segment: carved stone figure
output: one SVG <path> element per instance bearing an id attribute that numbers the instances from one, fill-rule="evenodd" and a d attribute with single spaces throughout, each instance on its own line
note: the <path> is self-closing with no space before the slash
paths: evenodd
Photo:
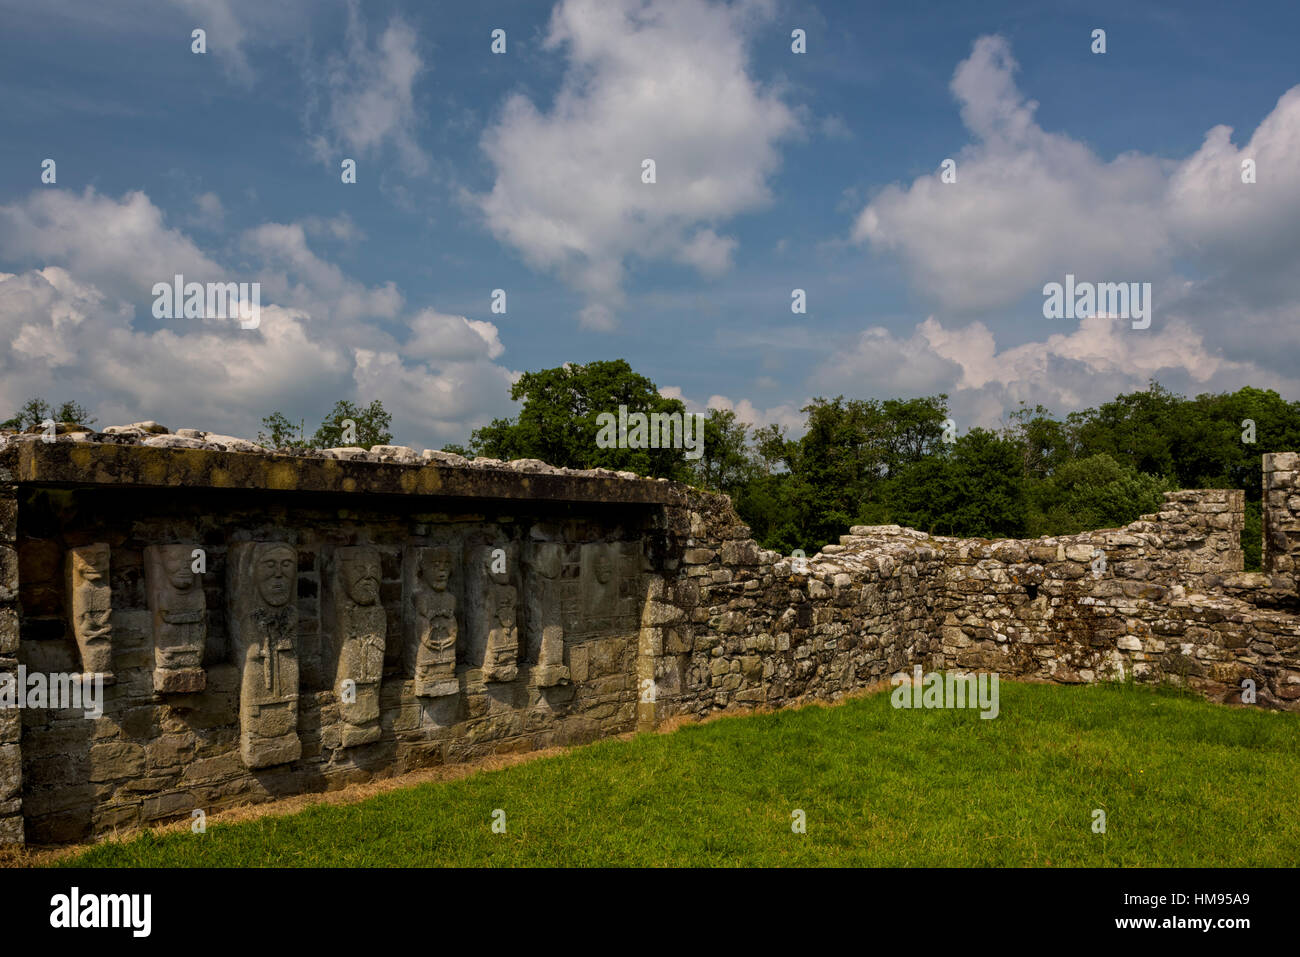
<path id="1" fill-rule="evenodd" d="M 485 573 L 483 579 L 483 609 L 486 615 L 487 637 L 482 666 L 484 681 L 499 682 L 515 680 L 518 669 L 517 590 L 510 582 L 509 563 L 504 549 L 483 548 L 479 551 Z"/>
<path id="2" fill-rule="evenodd" d="M 105 683 L 112 683 L 116 680 L 112 670 L 111 613 L 111 591 L 108 578 L 110 555 L 109 545 L 103 543 L 71 548 L 67 554 L 65 574 L 70 617 L 74 636 L 79 649 L 84 674 L 101 674 Z"/>
<path id="3" fill-rule="evenodd" d="M 377 741 L 381 735 L 379 697 L 384 661 L 387 625 L 386 613 L 380 601 L 381 567 L 378 551 L 370 546 L 348 546 L 336 550 L 331 586 L 332 606 L 331 630 L 336 654 L 335 689 L 343 722 L 342 745 L 348 747 Z"/>
<path id="4" fill-rule="evenodd" d="M 299 687 L 296 592 L 297 552 L 286 543 L 246 542 L 232 545 L 229 554 L 229 619 L 232 641 L 242 676 L 240 700 L 241 757 L 250 769 L 292 762 L 302 756 L 297 727 Z"/>
<path id="5" fill-rule="evenodd" d="M 569 679 L 569 670 L 564 664 L 564 629 L 560 588 L 560 579 L 563 563 L 563 546 L 557 543 L 537 542 L 532 544 L 528 552 L 528 568 L 526 620 L 529 632 L 529 648 L 536 651 L 536 665 L 532 673 L 534 684 L 543 687 L 558 685 Z"/>
<path id="6" fill-rule="evenodd" d="M 147 546 L 144 551 L 147 594 L 153 621 L 154 665 L 154 691 L 165 693 L 189 693 L 202 691 L 207 683 L 202 664 L 207 632 L 205 593 L 192 567 L 193 546 L 185 544 Z"/>
<path id="7" fill-rule="evenodd" d="M 512 586 L 493 583 L 490 587 L 493 591 L 489 603 L 494 615 L 489 627 L 487 647 L 483 668 L 484 681 L 502 682 L 514 680 L 517 676 L 518 646 L 516 613 L 517 609 L 516 589 Z"/>
<path id="8" fill-rule="evenodd" d="M 458 633 L 455 596 L 448 589 L 452 566 L 452 554 L 447 546 L 417 549 L 416 581 L 410 597 L 414 615 L 417 646 L 415 665 L 415 695 L 422 697 L 435 697 L 459 693 L 459 684 L 456 675 L 456 656 Z"/>
<path id="9" fill-rule="evenodd" d="M 619 582 L 616 565 L 616 554 L 614 546 L 604 543 L 590 543 L 582 546 L 581 563 L 582 603 L 586 627 L 603 632 L 615 628 L 618 615 Z"/>

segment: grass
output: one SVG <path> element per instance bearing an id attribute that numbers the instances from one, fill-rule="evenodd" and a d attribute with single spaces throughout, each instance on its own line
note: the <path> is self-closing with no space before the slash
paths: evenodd
<path id="1" fill-rule="evenodd" d="M 148 833 L 128 843 L 106 843 L 58 863 L 65 866 L 997 866 L 1294 866 L 1300 858 L 1300 715 L 1218 706 L 1179 692 L 1121 685 L 1070 687 L 1002 682 L 999 717 L 983 721 L 974 710 L 894 710 L 887 691 L 837 705 L 721 719 L 668 733 L 602 742 L 555 757 L 455 780 L 395 790 L 356 804 L 313 807 L 301 813 L 209 827 L 206 834 Z M 506 833 L 492 833 L 493 809 L 505 810 Z M 792 833 L 793 810 L 806 812 L 806 834 Z M 1094 808 L 1107 813 L 1105 834 L 1092 832 Z"/>

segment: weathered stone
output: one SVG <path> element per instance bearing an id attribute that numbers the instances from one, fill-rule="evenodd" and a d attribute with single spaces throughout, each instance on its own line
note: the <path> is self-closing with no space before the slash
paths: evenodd
<path id="1" fill-rule="evenodd" d="M 153 688 L 159 693 L 194 693 L 204 690 L 206 679 L 202 666 L 207 630 L 206 597 L 193 569 L 195 546 L 173 544 L 148 546 L 144 552 L 147 597 L 152 619 L 152 633 L 154 652 Z"/>
<path id="2" fill-rule="evenodd" d="M 240 713 L 240 751 L 245 764 L 252 769 L 293 762 L 301 756 L 301 743 L 297 730 L 299 679 L 297 636 L 297 610 L 292 601 L 298 563 L 294 547 L 280 542 L 243 542 L 231 546 L 228 563 L 228 618 L 235 654 L 241 668 Z"/>
<path id="3" fill-rule="evenodd" d="M 111 616 L 111 591 L 108 578 L 110 561 L 109 545 L 102 543 L 69 549 L 66 562 L 66 591 L 73 633 L 80 651 L 83 674 L 101 674 L 105 683 L 114 682 Z"/>
<path id="4" fill-rule="evenodd" d="M 371 546 L 344 546 L 335 550 L 327 580 L 324 623 L 333 662 L 333 684 L 343 725 L 341 730 L 343 746 L 349 747 L 377 741 L 381 735 L 379 690 L 382 677 L 386 640 L 386 613 L 380 601 L 381 567 L 379 553 Z"/>
<path id="5" fill-rule="evenodd" d="M 438 697 L 457 694 L 460 689 L 456 673 L 456 657 L 459 632 L 455 595 L 449 588 L 454 562 L 453 550 L 446 545 L 429 548 L 408 549 L 406 565 L 409 598 L 404 607 L 408 631 L 407 645 L 416 649 L 414 662 L 415 694 L 420 697 Z"/>

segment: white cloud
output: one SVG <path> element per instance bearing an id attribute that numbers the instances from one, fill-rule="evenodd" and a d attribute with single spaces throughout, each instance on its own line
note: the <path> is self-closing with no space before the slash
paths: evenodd
<path id="1" fill-rule="evenodd" d="M 261 418 L 275 409 L 307 418 L 310 431 L 339 398 L 381 399 L 393 414 L 397 440 L 419 444 L 463 440 L 472 428 L 510 411 L 509 388 L 518 374 L 493 362 L 505 351 L 494 324 L 426 309 L 410 317 L 406 347 L 398 344 L 386 326 L 402 326 L 402 296 L 392 283 L 368 288 L 309 250 L 301 224 L 265 224 L 245 234 L 244 250 L 253 257 L 252 274 L 270 279 L 262 297 L 260 326 L 251 331 L 225 320 L 175 320 L 157 328 L 147 312 L 138 323 L 137 308 L 151 283 L 180 272 L 196 282 L 232 277 L 182 233 L 165 225 L 162 214 L 142 192 L 119 199 L 42 190 L 1 210 L 0 233 L 1 254 L 18 262 L 38 261 L 39 267 L 0 275 L 0 339 L 11 344 L 0 355 L 0 408 L 5 416 L 35 394 L 56 402 L 71 398 L 90 407 L 104 425 L 155 417 L 172 427 L 197 427 L 255 438 Z"/>
<path id="2" fill-rule="evenodd" d="M 431 309 L 425 309 L 415 315 L 408 323 L 412 334 L 401 350 L 404 357 L 421 360 L 463 360 L 483 358 L 494 359 L 503 353 L 504 347 L 500 341 L 497 328 L 492 322 L 473 320 L 460 316 L 443 314 Z"/>
<path id="3" fill-rule="evenodd" d="M 346 322 L 368 317 L 391 318 L 397 316 L 403 306 L 403 298 L 392 282 L 369 288 L 345 275 L 339 267 L 318 257 L 308 246 L 303 226 L 299 224 L 265 223 L 246 232 L 243 237 L 244 248 L 258 255 L 269 270 L 258 273 L 268 293 L 274 297 L 306 310 L 315 318 L 329 317 Z"/>
<path id="4" fill-rule="evenodd" d="M 1229 359 L 1207 345 L 1202 335 L 1184 318 L 1174 317 L 1161 327 L 1137 331 L 1125 320 L 1100 317 L 1085 318 L 1073 330 L 1048 335 L 1045 339 L 999 350 L 992 332 L 980 321 L 961 328 L 948 328 L 930 316 L 904 340 L 879 327 L 864 331 L 855 349 L 842 351 L 822 365 L 813 378 L 821 395 L 852 391 L 888 395 L 949 394 L 951 408 L 964 425 L 995 425 L 1022 400 L 1031 405 L 1041 403 L 1059 413 L 1112 400 L 1117 394 L 1143 389 L 1152 377 L 1176 391 L 1199 392 L 1234 391 L 1245 384 L 1292 394 L 1300 387 L 1300 378 L 1270 372 L 1258 363 Z"/>
<path id="5" fill-rule="evenodd" d="M 321 129 L 311 140 L 318 157 L 337 166 L 343 155 L 356 159 L 379 156 L 391 144 L 408 173 L 417 174 L 428 169 L 429 158 L 419 146 L 413 133 L 419 124 L 414 92 L 416 80 L 424 70 L 415 29 L 398 18 L 393 18 L 371 48 L 364 23 L 355 4 L 350 4 L 345 53 L 329 58 L 322 75 L 311 79 L 325 103 Z"/>
<path id="6" fill-rule="evenodd" d="M 720 222 L 769 202 L 768 180 L 780 164 L 777 142 L 799 130 L 796 117 L 775 92 L 763 88 L 747 73 L 746 36 L 767 12 L 765 5 L 739 4 L 730 7 L 697 0 L 563 0 L 553 12 L 544 48 L 566 51 L 568 69 L 551 108 L 543 113 L 524 95 L 511 95 L 481 141 L 496 171 L 492 192 L 475 198 L 496 238 L 518 249 L 533 268 L 556 271 L 585 296 L 581 322 L 590 328 L 611 329 L 622 302 L 627 266 L 632 259 L 680 261 L 714 277 L 727 269 L 736 241 L 715 231 Z M 642 160 L 656 161 L 656 184 L 642 183 Z"/>
<path id="7" fill-rule="evenodd" d="M 796 437 L 803 432 L 805 417 L 800 409 L 807 402 L 796 404 L 783 404 L 761 409 L 748 399 L 734 400 L 724 395 L 714 394 L 703 402 L 698 402 L 685 396 L 679 387 L 670 386 L 658 389 L 661 396 L 682 400 L 688 412 L 707 412 L 710 408 L 735 412 L 737 420 L 755 428 L 771 424 L 781 425 L 789 430 L 789 437 Z"/>
<path id="8" fill-rule="evenodd" d="M 124 299 L 146 297 L 155 282 L 170 281 L 176 272 L 201 283 L 231 278 L 179 230 L 165 226 L 163 214 L 142 191 L 128 192 L 119 200 L 97 194 L 90 186 L 81 194 L 59 189 L 38 190 L 14 204 L 0 207 L 0 258 L 17 263 L 36 265 L 55 264 L 65 266 L 79 281 L 91 283 Z"/>
<path id="9" fill-rule="evenodd" d="M 1209 277 L 1187 291 L 1202 298 L 1226 292 L 1244 301 L 1253 298 L 1262 273 L 1295 278 L 1291 254 L 1300 242 L 1300 86 L 1286 92 L 1243 149 L 1231 147 L 1229 127 L 1214 127 L 1197 153 L 1177 163 L 1130 151 L 1106 163 L 1078 139 L 1041 129 L 1034 117 L 1037 103 L 1026 99 L 1013 82 L 1016 66 L 1005 38 L 985 35 L 977 40 L 970 57 L 958 66 L 950 86 L 974 141 L 956 153 L 957 183 L 943 184 L 936 173 L 917 178 L 909 187 L 890 185 L 861 209 L 853 228 L 853 238 L 902 257 L 917 287 L 947 310 L 987 310 L 1008 306 L 1068 272 L 1092 281 L 1171 281 L 1179 259 L 1191 260 Z M 1260 180 L 1251 186 L 1241 183 L 1241 158 L 1256 158 Z M 1286 295 L 1296 294 L 1293 280 Z"/>
<path id="10" fill-rule="evenodd" d="M 219 197 L 214 192 L 207 192 L 196 196 L 195 203 L 198 212 L 195 218 L 208 228 L 220 226 L 224 219 L 224 208 Z"/>

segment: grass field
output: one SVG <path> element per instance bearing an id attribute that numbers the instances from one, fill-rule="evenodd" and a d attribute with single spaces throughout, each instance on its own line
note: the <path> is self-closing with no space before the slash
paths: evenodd
<path id="1" fill-rule="evenodd" d="M 461 779 L 396 790 L 353 805 L 315 807 L 301 813 L 208 827 L 207 833 L 147 834 L 129 843 L 105 844 L 59 863 L 76 866 L 400 866 L 461 865 L 902 866 L 906 865 L 1293 866 L 1300 862 L 1300 715 L 1221 707 L 1177 692 L 1122 686 L 1063 687 L 1005 682 L 997 719 L 983 721 L 974 710 L 893 710 L 887 692 L 828 706 L 724 719 L 660 734 L 598 743 L 569 753 Z M 1106 811 L 1106 833 L 1093 833 L 1094 808 Z M 806 834 L 791 831 L 796 808 L 806 815 Z M 505 834 L 491 830 L 495 809 L 505 811 Z"/>

